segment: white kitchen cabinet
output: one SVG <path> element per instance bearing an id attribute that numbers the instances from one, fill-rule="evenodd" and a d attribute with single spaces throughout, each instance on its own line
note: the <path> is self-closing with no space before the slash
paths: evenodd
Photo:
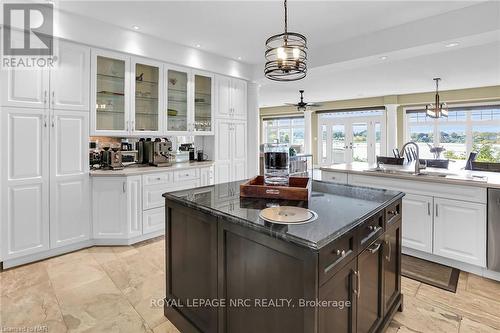
<path id="1" fill-rule="evenodd" d="M 206 72 L 197 71 L 193 71 L 192 76 L 193 88 L 193 96 L 194 100 L 192 113 L 191 128 L 194 135 L 209 135 L 213 134 L 214 118 L 214 105 L 215 99 L 214 90 L 215 86 L 214 79 L 214 75 Z"/>
<path id="2" fill-rule="evenodd" d="M 64 41 L 59 41 L 59 48 L 58 57 L 54 68 L 50 72 L 50 100 L 52 109 L 61 110 L 72 110 L 89 112 L 90 70 L 90 48 L 85 46 Z"/>
<path id="3" fill-rule="evenodd" d="M 134 176 L 132 177 L 127 177 L 126 194 L 125 192 L 126 199 L 126 203 L 127 211 L 126 217 L 127 237 L 133 237 L 140 236 L 142 233 L 142 219 L 143 215 L 142 200 L 142 176 Z"/>
<path id="4" fill-rule="evenodd" d="M 165 207 L 160 207 L 158 208 L 151 209 L 143 211 L 143 234 L 146 234 L 163 230 L 165 227 Z"/>
<path id="5" fill-rule="evenodd" d="M 127 239 L 139 235 L 139 229 L 142 233 L 142 185 L 141 176 L 133 176 L 129 177 L 97 177 L 93 179 L 92 197 L 93 237 L 97 239 Z"/>
<path id="6" fill-rule="evenodd" d="M 54 110 L 50 123 L 50 159 L 51 163 L 50 174 L 50 230 L 51 248 L 55 248 L 81 242 L 89 239 L 90 229 L 90 203 L 88 151 L 87 144 L 89 132 L 88 128 L 89 112 Z"/>
<path id="7" fill-rule="evenodd" d="M 126 136 L 131 133 L 130 112 L 130 57 L 126 55 L 118 53 L 95 49 L 92 50 L 91 65 L 91 135 L 105 135 Z"/>
<path id="8" fill-rule="evenodd" d="M 64 41 L 59 41 L 57 59 L 52 69 L 34 69 L 24 70 L 20 69 L 2 70 L 2 80 L 6 85 L 5 89 L 2 89 L 2 100 L 1 105 L 6 106 L 28 108 L 47 108 L 65 110 L 89 111 L 90 48 L 85 46 Z"/>
<path id="9" fill-rule="evenodd" d="M 220 75 L 216 77 L 217 96 L 217 111 L 215 116 L 220 119 L 225 118 L 238 119 L 245 120 L 247 117 L 247 83 L 243 80 L 221 76 Z"/>
<path id="10" fill-rule="evenodd" d="M 200 186 L 206 186 L 213 185 L 214 183 L 214 169 L 211 165 L 211 167 L 208 167 L 200 168 Z"/>
<path id="11" fill-rule="evenodd" d="M 2 169 L 2 205 L 1 214 L 2 226 L 1 238 L 3 259 L 7 260 L 40 252 L 49 249 L 49 147 L 48 143 L 49 129 L 44 109 L 2 108 L 2 129 L 1 134 L 2 142 L 5 148 Z"/>
<path id="12" fill-rule="evenodd" d="M 220 119 L 216 121 L 216 130 L 215 141 L 216 149 L 215 182 L 218 183 L 222 183 L 239 180 L 246 178 L 246 159 L 247 161 L 246 145 L 247 139 L 246 122 L 228 119 Z"/>
<path id="13" fill-rule="evenodd" d="M 163 97 L 163 66 L 161 63 L 141 58 L 132 58 L 131 63 L 131 83 L 132 91 L 130 119 L 130 131 L 135 135 L 142 135 L 157 136 L 163 133 Z"/>
<path id="14" fill-rule="evenodd" d="M 433 238 L 433 197 L 429 196 L 416 195 L 412 194 L 406 194 L 403 198 L 403 213 L 402 244 L 403 246 L 429 253 L 432 253 L 433 248 L 432 244 Z"/>
<path id="15" fill-rule="evenodd" d="M 434 254 L 467 263 L 483 267 L 486 267 L 486 205 L 476 203 L 438 198 L 434 198 Z"/>

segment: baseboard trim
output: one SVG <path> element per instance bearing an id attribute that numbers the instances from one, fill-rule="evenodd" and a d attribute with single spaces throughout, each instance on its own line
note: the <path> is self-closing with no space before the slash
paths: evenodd
<path id="1" fill-rule="evenodd" d="M 17 258 L 7 259 L 0 263 L 2 269 L 6 269 L 27 264 L 65 254 L 94 246 L 123 246 L 130 245 L 164 235 L 164 230 L 159 230 L 154 232 L 128 239 L 93 239 L 45 251 Z"/>
<path id="2" fill-rule="evenodd" d="M 402 250 L 403 254 L 414 256 L 422 259 L 434 262 L 441 264 L 459 269 L 463 271 L 471 273 L 498 281 L 500 281 L 500 272 L 496 272 L 486 269 L 488 268 L 473 265 L 435 255 L 405 247 L 403 247 Z"/>

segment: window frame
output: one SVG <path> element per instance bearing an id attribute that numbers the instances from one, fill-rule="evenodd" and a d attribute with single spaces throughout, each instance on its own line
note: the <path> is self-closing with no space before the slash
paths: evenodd
<path id="1" fill-rule="evenodd" d="M 448 121 L 441 123 L 444 125 L 448 125 L 465 126 L 465 130 L 466 140 L 465 144 L 466 148 L 466 160 L 472 151 L 473 145 L 473 130 L 474 126 L 488 125 L 489 126 L 498 126 L 500 129 L 500 120 L 472 120 L 472 111 L 466 111 L 466 119 L 463 121 Z M 411 124 L 419 124 L 410 122 L 410 116 L 408 111 L 425 110 L 425 106 L 419 105 L 415 105 L 411 106 L 407 106 L 403 107 L 404 120 L 403 135 L 405 142 L 412 141 L 409 135 L 410 131 L 409 129 Z M 460 103 L 448 105 L 449 108 L 472 108 L 477 107 L 500 106 L 500 101 L 490 101 L 488 102 L 466 103 Z M 432 119 L 429 123 L 433 128 L 434 139 L 432 144 L 440 146 L 441 142 L 441 139 L 439 127 L 441 117 L 437 119 Z"/>
<path id="2" fill-rule="evenodd" d="M 262 125 L 261 142 L 262 144 L 267 143 L 268 131 L 269 128 L 273 129 L 277 131 L 278 139 L 279 141 L 279 134 L 281 129 L 289 130 L 289 138 L 290 140 L 289 145 L 297 145 L 293 141 L 294 129 L 301 129 L 305 134 L 305 117 L 299 115 L 297 116 L 285 115 L 282 116 L 266 116 L 261 118 Z M 266 125 L 266 121 L 284 120 L 283 119 L 290 119 L 290 124 L 285 126 L 285 125 L 272 126 Z M 302 119 L 304 123 L 301 125 L 293 125 L 293 120 Z M 305 149 L 305 136 L 304 141 L 301 145 L 302 146 L 302 150 Z"/>

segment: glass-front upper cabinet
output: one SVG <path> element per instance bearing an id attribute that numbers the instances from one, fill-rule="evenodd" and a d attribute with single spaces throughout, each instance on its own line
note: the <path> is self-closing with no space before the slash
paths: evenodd
<path id="1" fill-rule="evenodd" d="M 137 134 L 158 134 L 161 130 L 161 119 L 160 115 L 161 105 L 161 100 L 160 95 L 161 89 L 161 64 L 141 59 L 134 59 L 132 62 L 133 79 L 134 95 L 132 102 L 132 109 L 133 117 L 131 121 L 131 131 Z"/>
<path id="2" fill-rule="evenodd" d="M 95 113 L 93 113 L 92 126 L 92 131 L 95 134 L 126 134 L 129 129 L 129 100 L 128 96 L 129 80 L 128 76 L 129 60 L 127 57 L 115 53 L 97 50 L 93 52 L 93 58 L 92 71 L 94 75 L 93 90 L 95 97 Z"/>
<path id="3" fill-rule="evenodd" d="M 167 84 L 167 131 L 172 132 L 186 132 L 190 130 L 189 125 L 190 120 L 189 111 L 191 104 L 189 100 L 191 94 L 189 93 L 190 81 L 189 71 L 176 68 L 166 68 Z"/>
<path id="4" fill-rule="evenodd" d="M 196 132 L 212 132 L 213 126 L 212 122 L 213 120 L 213 103 L 214 79 L 212 75 L 208 74 L 195 72 L 194 75 L 194 117 L 192 130 Z"/>

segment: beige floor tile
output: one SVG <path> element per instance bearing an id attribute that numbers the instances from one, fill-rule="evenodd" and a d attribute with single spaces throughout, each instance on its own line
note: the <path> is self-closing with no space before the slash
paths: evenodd
<path id="1" fill-rule="evenodd" d="M 471 274 L 468 279 L 467 284 L 467 291 L 474 294 L 489 298 L 493 300 L 500 301 L 500 282 L 495 281 L 490 279 Z"/>
<path id="2" fill-rule="evenodd" d="M 74 288 L 87 283 L 101 279 L 107 275 L 102 268 L 92 256 L 88 252 L 86 255 L 71 261 L 59 262 L 56 264 L 47 265 L 49 277 L 56 292 L 61 289 Z"/>
<path id="3" fill-rule="evenodd" d="M 171 322 L 167 320 L 167 321 L 160 325 L 154 328 L 153 331 L 155 333 L 180 333 L 180 332 Z"/>
<path id="4" fill-rule="evenodd" d="M 393 320 L 394 323 L 402 328 L 405 327 L 414 332 L 453 333 L 453 332 L 457 333 L 459 328 L 461 317 L 456 314 L 438 307 L 419 301 L 412 297 L 404 297 L 404 312 L 397 312 Z M 421 319 L 425 317 L 425 321 Z"/>
<path id="5" fill-rule="evenodd" d="M 38 284 L 49 281 L 49 277 L 44 261 L 18 267 L 7 270 L 0 273 L 1 282 L 0 287 L 0 295 L 5 295 L 13 292 L 26 290 L 25 289 Z"/>
<path id="6" fill-rule="evenodd" d="M 49 269 L 54 266 L 57 265 L 65 263 L 71 263 L 77 260 L 86 259 L 89 255 L 89 253 L 87 249 L 83 249 L 81 250 L 69 253 L 48 259 L 43 262 L 47 265 L 48 270 Z"/>
<path id="7" fill-rule="evenodd" d="M 400 326 L 397 322 L 393 321 L 389 324 L 389 325 L 384 333 L 395 333 L 399 332 L 400 328 Z"/>
<path id="8" fill-rule="evenodd" d="M 415 280 L 404 277 L 402 277 L 401 282 L 401 287 L 403 295 L 408 296 L 415 296 L 417 293 L 419 286 L 420 288 L 421 283 Z"/>
<path id="9" fill-rule="evenodd" d="M 500 329 L 500 302 L 465 291 L 460 291 L 456 293 L 448 292 L 428 285 L 422 284 L 418 291 L 416 298 L 427 303 L 433 304 L 463 316 L 485 324 Z"/>
<path id="10" fill-rule="evenodd" d="M 460 329 L 459 333 L 497 333 L 500 331 L 499 330 L 479 322 L 474 321 L 464 317 L 461 322 Z"/>
<path id="11" fill-rule="evenodd" d="M 110 279 L 106 276 L 105 278 L 98 280 L 69 289 L 55 290 L 65 322 L 71 332 L 144 332 L 148 330 L 148 326 Z"/>
<path id="12" fill-rule="evenodd" d="M 165 244 L 163 240 L 157 242 L 148 244 L 137 248 L 142 255 L 147 258 L 157 267 L 164 272 L 165 270 Z"/>
<path id="13" fill-rule="evenodd" d="M 457 287 L 457 292 L 464 291 L 467 289 L 467 283 L 469 275 L 469 273 L 461 271 L 460 273 L 458 282 Z"/>
<path id="14" fill-rule="evenodd" d="M 89 248 L 88 251 L 99 264 L 102 264 L 110 261 L 119 259 L 112 247 L 106 246 L 94 246 L 96 247 Z"/>
<path id="15" fill-rule="evenodd" d="M 133 255 L 139 254 L 139 253 L 138 249 L 132 246 L 116 246 L 112 247 L 113 250 L 118 257 L 127 257 Z"/>
<path id="16" fill-rule="evenodd" d="M 48 331 L 52 333 L 66 332 L 67 330 L 55 294 L 48 280 L 38 284 L 0 296 L 0 327 L 13 328 L 22 328 L 47 327 Z"/>

